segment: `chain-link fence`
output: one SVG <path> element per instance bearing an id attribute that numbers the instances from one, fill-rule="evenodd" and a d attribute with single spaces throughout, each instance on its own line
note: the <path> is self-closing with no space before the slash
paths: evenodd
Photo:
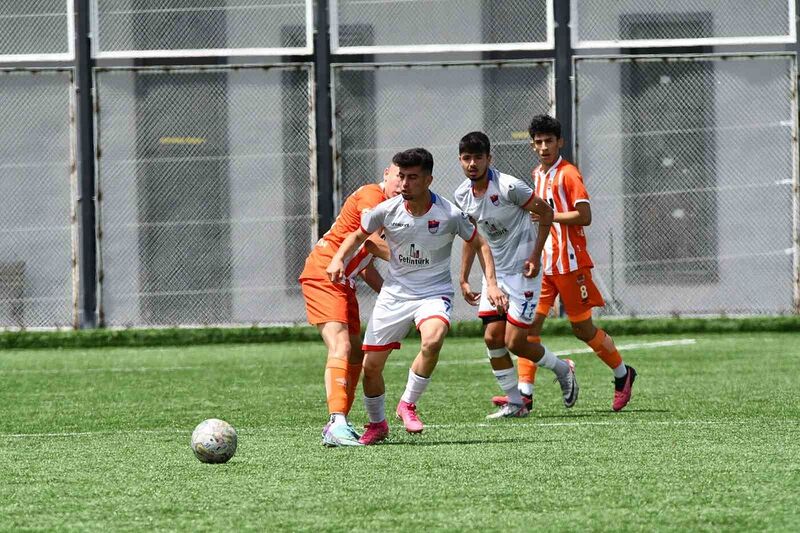
<path id="1" fill-rule="evenodd" d="M 0 2 L 0 61 L 71 59 L 72 54 L 72 4 L 73 0 L 17 0 Z"/>
<path id="2" fill-rule="evenodd" d="M 396 152 L 416 146 L 425 147 L 434 155 L 434 165 L 432 190 L 451 201 L 456 187 L 465 179 L 458 160 L 458 142 L 463 135 L 474 130 L 484 131 L 493 143 L 494 164 L 503 172 L 530 181 L 530 172 L 535 160 L 528 141 L 527 126 L 533 114 L 552 112 L 554 104 L 552 90 L 552 62 L 520 62 L 504 63 L 488 62 L 479 64 L 397 65 L 379 65 L 339 66 L 334 69 L 335 149 L 338 162 L 336 180 L 338 190 L 337 207 L 348 195 L 365 183 L 377 182 Z M 359 287 L 362 315 L 369 316 L 375 296 L 366 286 Z M 457 319 L 474 318 L 476 311 L 465 303 L 457 304 L 453 316 Z M 453 249 L 452 269 L 457 281 L 462 242 L 457 239 Z M 476 265 L 472 279 L 479 287 L 480 273 Z"/>
<path id="3" fill-rule="evenodd" d="M 596 263 L 596 276 L 607 299 L 606 313 L 626 315 L 729 313 L 793 313 L 793 184 L 796 178 L 796 101 L 793 58 L 789 56 L 745 57 L 687 57 L 580 59 L 576 61 L 576 141 L 578 162 L 592 198 L 593 223 L 587 230 L 590 250 Z"/>
<path id="4" fill-rule="evenodd" d="M 296 279 L 316 234 L 312 144 L 313 134 L 310 89 L 310 66 L 284 66 L 268 68 L 152 69 L 101 70 L 96 73 L 98 154 L 97 160 L 100 233 L 100 322 L 110 326 L 198 324 L 241 324 L 298 321 L 303 318 L 303 306 Z"/>
<path id="5" fill-rule="evenodd" d="M 332 50 L 337 53 L 375 53 L 379 51 L 423 51 L 481 49 L 539 49 L 552 48 L 552 0 L 407 0 L 400 2 L 388 0 L 331 0 Z"/>
<path id="6" fill-rule="evenodd" d="M 794 0 L 764 0 L 757 2 L 722 2 L 718 0 L 625 0 L 610 2 L 603 0 L 581 0 L 571 2 L 572 10 L 573 42 L 575 47 L 606 47 L 618 45 L 622 42 L 637 42 L 639 46 L 664 46 L 690 44 L 777 42 L 793 42 L 795 31 Z"/>
<path id="7" fill-rule="evenodd" d="M 312 11 L 311 0 L 108 0 L 94 0 L 94 15 L 97 32 L 95 46 L 97 55 L 104 58 L 117 55 L 150 56 L 251 54 L 310 53 Z"/>
<path id="8" fill-rule="evenodd" d="M 76 233 L 71 221 L 74 215 L 74 163 L 71 91 L 73 74 L 67 70 L 36 71 L 24 70 L 0 70 L 0 92 L 3 104 L 0 109 L 0 164 L 3 173 L 0 182 L 0 328 L 72 327 L 76 294 L 73 289 L 75 260 L 73 243 Z"/>

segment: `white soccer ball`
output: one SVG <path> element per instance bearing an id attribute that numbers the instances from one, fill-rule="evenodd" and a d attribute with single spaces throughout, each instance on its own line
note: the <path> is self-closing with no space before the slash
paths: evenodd
<path id="1" fill-rule="evenodd" d="M 191 442 L 191 447 L 197 459 L 204 463 L 224 463 L 231 459 L 237 450 L 237 432 L 229 423 L 219 419 L 207 419 L 200 423 L 193 432 Z"/>

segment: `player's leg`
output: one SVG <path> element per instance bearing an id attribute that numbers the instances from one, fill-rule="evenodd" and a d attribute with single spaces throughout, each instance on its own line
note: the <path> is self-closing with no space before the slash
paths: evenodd
<path id="1" fill-rule="evenodd" d="M 601 294 L 592 280 L 591 269 L 585 268 L 560 277 L 559 285 L 563 285 L 562 290 L 562 299 L 575 336 L 586 343 L 607 366 L 612 369 L 614 376 L 615 391 L 612 405 L 613 411 L 619 411 L 630 401 L 633 383 L 636 377 L 635 369 L 624 364 L 623 360 L 617 349 L 613 340 L 605 331 L 595 326 L 592 320 L 592 307 L 603 307 L 605 304 Z"/>
<path id="2" fill-rule="evenodd" d="M 341 284 L 334 284 L 326 280 L 304 280 L 301 284 L 309 322 L 316 325 L 327 348 L 327 355 L 324 379 L 329 415 L 329 420 L 323 430 L 323 444 L 328 446 L 357 445 L 359 436 L 348 423 L 346 415 L 349 410 L 347 400 L 347 379 L 348 361 L 350 354 L 350 337 L 348 331 L 348 292 L 353 290 Z"/>
<path id="3" fill-rule="evenodd" d="M 484 277 L 479 306 L 479 316 L 484 325 L 484 339 L 492 371 L 500 387 L 504 391 L 504 395 L 492 397 L 492 402 L 504 412 L 508 410 L 504 406 L 509 403 L 513 404 L 513 411 L 519 411 L 518 406 L 523 406 L 527 407 L 517 388 L 516 374 L 511 356 L 505 346 L 505 315 L 499 314 L 496 308 L 489 302 Z"/>
<path id="4" fill-rule="evenodd" d="M 414 312 L 405 303 L 400 302 L 384 293 L 380 293 L 367 326 L 362 347 L 365 353 L 363 361 L 363 379 L 364 403 L 369 422 L 360 440 L 361 444 L 370 445 L 375 444 L 385 439 L 389 433 L 389 428 L 385 413 L 385 384 L 383 373 L 386 361 L 392 350 L 402 347 L 400 343 L 407 332 Z"/>
<path id="5" fill-rule="evenodd" d="M 407 431 L 411 433 L 420 433 L 424 427 L 416 412 L 417 402 L 429 385 L 432 373 L 435 369 L 442 346 L 450 324 L 450 314 L 452 303 L 449 297 L 427 298 L 414 304 L 415 308 L 414 320 L 420 335 L 420 350 L 414 360 L 409 371 L 405 390 L 396 409 L 396 415 L 402 420 Z"/>
<path id="6" fill-rule="evenodd" d="M 529 413 L 529 405 L 525 404 L 518 388 L 516 371 L 509 353 L 505 346 L 505 330 L 506 324 L 504 316 L 499 316 L 497 320 L 488 323 L 485 328 L 484 337 L 487 348 L 487 353 L 493 373 L 504 395 L 492 398 L 494 404 L 502 400 L 497 411 L 488 415 L 486 419 L 494 419 L 514 417 L 526 417 Z"/>
<path id="7" fill-rule="evenodd" d="M 352 297 L 348 302 L 348 318 L 349 316 L 348 330 L 350 345 L 350 349 L 348 358 L 346 391 L 347 397 L 347 408 L 346 413 L 348 416 L 354 401 L 359 378 L 361 374 L 364 355 L 361 342 L 360 333 L 360 316 L 357 299 L 353 290 Z"/>
<path id="8" fill-rule="evenodd" d="M 533 322 L 537 301 L 536 297 L 540 290 L 539 281 L 526 278 L 521 275 L 506 279 L 504 288 L 509 296 L 509 307 L 507 318 L 505 343 L 508 349 L 519 357 L 529 360 L 553 371 L 561 387 L 565 406 L 572 407 L 577 400 L 579 387 L 575 378 L 574 367 L 571 361 L 558 359 L 554 353 L 540 343 L 528 341 L 528 332 Z"/>

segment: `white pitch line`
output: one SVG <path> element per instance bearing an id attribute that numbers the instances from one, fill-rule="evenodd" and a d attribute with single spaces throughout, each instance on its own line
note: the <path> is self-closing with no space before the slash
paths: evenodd
<path id="1" fill-rule="evenodd" d="M 697 344 L 695 339 L 686 338 L 673 340 L 657 341 L 619 345 L 616 347 L 620 351 L 639 349 L 653 349 L 665 347 L 683 346 Z M 466 360 L 449 360 L 439 361 L 437 366 L 446 365 L 486 364 L 487 360 L 486 357 L 479 358 L 475 358 Z M 592 348 L 581 348 L 553 352 L 558 356 L 565 356 L 583 353 L 593 353 Z M 407 362 L 393 361 L 386 364 L 390 366 L 407 366 Z"/>
<path id="2" fill-rule="evenodd" d="M 131 367 L 91 368 L 77 369 L 73 368 L 65 369 L 0 369 L 0 374 L 72 374 L 95 373 L 133 373 L 156 372 L 171 372 L 191 370 L 206 370 L 210 367 L 204 366 L 172 366 L 170 367 Z M 237 368 L 255 368 L 259 365 L 238 365 Z"/>

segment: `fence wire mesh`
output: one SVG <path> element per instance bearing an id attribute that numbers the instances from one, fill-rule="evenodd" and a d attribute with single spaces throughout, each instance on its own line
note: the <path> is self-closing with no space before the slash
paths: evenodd
<path id="1" fill-rule="evenodd" d="M 68 327 L 73 325 L 74 298 L 72 269 L 73 261 L 73 228 L 71 224 L 73 204 L 73 144 L 71 106 L 71 91 L 72 77 L 69 71 L 52 71 L 0 70 L 0 93 L 3 103 L 0 109 L 0 166 L 3 174 L 0 180 L 0 326 L 13 328 Z"/>
<path id="2" fill-rule="evenodd" d="M 310 148 L 313 132 L 310 103 L 310 66 L 283 66 L 270 68 L 101 70 L 96 73 L 98 146 L 100 155 L 97 161 L 100 229 L 100 322 L 110 326 L 198 324 L 239 324 L 299 321 L 305 316 L 296 279 L 316 233 L 311 170 L 315 160 Z"/>
<path id="3" fill-rule="evenodd" d="M 611 2 L 600 0 L 581 0 L 572 2 L 573 21 L 576 41 L 583 47 L 586 42 L 601 41 L 715 39 L 740 39 L 743 43 L 758 37 L 789 37 L 791 26 L 795 24 L 792 16 L 793 10 L 790 5 L 795 0 L 765 0 L 758 2 L 721 2 L 717 0 L 626 0 Z"/>
<path id="4" fill-rule="evenodd" d="M 593 223 L 587 230 L 590 250 L 596 263 L 595 273 L 608 302 L 605 313 L 627 315 L 771 313 L 793 313 L 793 182 L 795 178 L 796 122 L 793 58 L 780 56 L 738 57 L 577 59 L 576 64 L 576 140 L 578 161 L 592 199 Z"/>
<path id="5" fill-rule="evenodd" d="M 408 0 L 400 2 L 387 0 L 336 0 L 332 19 L 338 21 L 337 35 L 339 47 L 403 47 L 427 45 L 454 45 L 520 43 L 545 43 L 548 39 L 548 0 Z"/>
<path id="6" fill-rule="evenodd" d="M 99 48 L 99 52 L 237 49 L 300 48 L 306 47 L 306 0 L 95 0 L 95 8 Z"/>
<path id="7" fill-rule="evenodd" d="M 0 2 L 0 56 L 55 54 L 66 54 L 70 51 L 68 45 L 70 37 L 68 30 L 68 7 L 71 0 L 20 0 Z M 14 60 L 10 57 L 4 60 Z"/>
<path id="8" fill-rule="evenodd" d="M 426 147 L 434 155 L 433 190 L 451 201 L 456 187 L 465 179 L 458 161 L 458 142 L 463 135 L 474 130 L 484 131 L 491 138 L 494 163 L 501 171 L 529 181 L 535 157 L 528 144 L 527 127 L 532 115 L 553 111 L 552 64 L 547 62 L 449 64 L 408 66 L 368 65 L 335 67 L 334 76 L 335 145 L 337 165 L 338 206 L 352 192 L 365 183 L 378 182 L 395 152 L 417 146 Z M 376 296 L 367 286 L 359 286 L 362 316 L 367 319 Z M 473 319 L 477 312 L 459 298 L 453 316 L 457 319 Z M 452 253 L 452 270 L 457 281 L 462 242 L 457 239 Z M 480 272 L 477 266 L 473 269 L 472 282 L 480 286 Z"/>

